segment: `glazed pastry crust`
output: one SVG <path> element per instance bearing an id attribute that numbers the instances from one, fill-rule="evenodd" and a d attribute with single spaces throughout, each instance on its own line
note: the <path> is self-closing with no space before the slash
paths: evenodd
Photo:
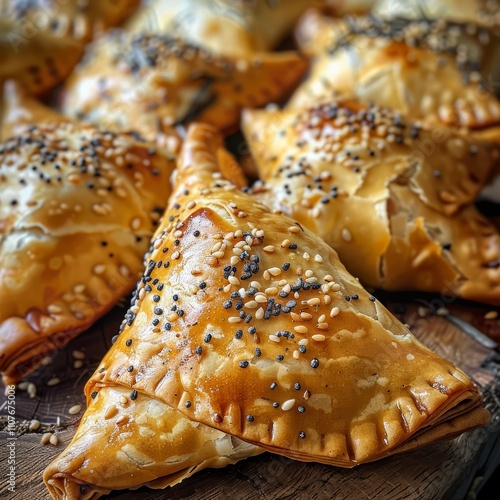
<path id="1" fill-rule="evenodd" d="M 256 107 L 282 99 L 290 92 L 306 69 L 305 60 L 293 52 L 269 53 L 257 53 L 244 58 L 223 57 L 197 46 L 193 46 L 165 35 L 139 35 L 123 33 L 114 33 L 94 44 L 84 62 L 66 83 L 63 106 L 65 113 L 120 131 L 136 130 L 147 139 L 154 141 L 173 125 L 190 123 L 193 119 L 211 124 L 225 132 L 233 131 L 238 125 L 241 110 L 245 107 Z"/>
<path id="2" fill-rule="evenodd" d="M 33 30 L 51 33 L 57 36 L 67 36 L 86 41 L 90 40 L 95 34 L 121 24 L 140 4 L 140 0 L 88 0 L 84 1 L 72 0 L 59 1 L 55 0 L 43 0 L 32 2 L 27 2 L 23 0 L 0 0 L 0 16 L 11 20 L 23 26 L 26 33 L 30 34 Z"/>
<path id="3" fill-rule="evenodd" d="M 223 146 L 212 129 L 198 124 L 190 129 L 176 175 L 173 197 L 147 257 L 148 264 L 118 338 L 87 385 L 87 397 L 104 386 L 123 385 L 134 389 L 138 399 L 146 395 L 182 412 L 187 417 L 276 453 L 307 461 L 315 461 L 348 467 L 393 453 L 426 439 L 423 428 L 446 422 L 448 410 L 453 417 L 469 413 L 471 427 L 487 420 L 487 413 L 478 407 L 480 398 L 475 387 L 461 371 L 425 348 L 379 303 L 373 299 L 341 265 L 335 252 L 299 223 L 271 211 L 221 178 L 217 168 L 217 150 Z"/>
<path id="4" fill-rule="evenodd" d="M 84 48 L 82 41 L 74 40 L 67 36 L 57 36 L 53 34 L 37 30 L 33 31 L 25 31 L 22 25 L 12 20 L 0 17 L 0 87 L 6 80 L 14 78 L 19 81 L 30 93 L 39 94 L 46 92 L 66 78 L 83 54 Z"/>
<path id="5" fill-rule="evenodd" d="M 211 0 L 156 0 L 140 10 L 125 27 L 131 32 L 149 34 L 159 34 L 166 33 L 193 45 L 202 46 L 207 50 L 219 55 L 245 57 L 254 53 L 272 50 L 292 28 L 302 12 L 307 8 L 322 4 L 323 0 L 281 0 L 277 2 L 270 2 L 266 0 L 223 0 L 215 2 Z"/>
<path id="6" fill-rule="evenodd" d="M 500 136 L 500 105 L 492 90 L 492 84 L 500 75 L 497 36 L 485 28 L 467 35 L 465 26 L 442 23 L 418 22 L 406 25 L 404 29 L 395 25 L 375 24 L 368 18 L 360 18 L 347 21 L 329 19 L 311 10 L 304 17 L 297 29 L 297 38 L 302 50 L 315 57 L 311 74 L 296 92 L 288 106 L 297 109 L 320 103 L 327 103 L 337 98 L 354 98 L 364 102 L 390 108 L 407 116 L 430 124 L 477 130 L 481 134 L 484 128 L 496 141 Z"/>
<path id="7" fill-rule="evenodd" d="M 494 304 L 500 304 L 500 238 L 493 226 L 471 205 L 498 160 L 499 149 L 490 143 L 465 138 L 448 130 L 423 129 L 382 108 L 364 106 L 354 102 L 342 102 L 301 111 L 249 111 L 244 114 L 243 129 L 263 181 L 253 192 L 272 208 L 291 216 L 320 236 L 336 250 L 349 270 L 365 284 L 389 290 L 410 290 L 431 291 Z"/>
<path id="8" fill-rule="evenodd" d="M 95 499 L 116 489 L 128 489 L 146 486 L 156 489 L 174 485 L 207 467 L 223 467 L 244 458 L 260 453 L 264 450 L 202 424 L 189 420 L 178 411 L 153 398 L 142 395 L 135 400 L 130 399 L 130 389 L 122 386 L 102 387 L 97 398 L 91 400 L 74 437 L 68 448 L 51 463 L 44 473 L 44 480 L 53 498 L 72 500 L 76 499 L 83 500 Z"/>
<path id="9" fill-rule="evenodd" d="M 0 147 L 2 202 L 0 206 L 0 295 L 2 302 L 0 317 L 0 351 L 3 355 L 0 364 L 5 384 L 15 382 L 38 364 L 47 353 L 61 347 L 72 337 L 86 329 L 132 288 L 142 268 L 142 259 L 154 227 L 161 214 L 170 190 L 169 179 L 174 161 L 147 144 L 123 135 L 119 136 L 60 118 L 54 121 L 54 112 L 48 112 L 44 121 L 44 108 L 30 99 L 21 97 L 17 89 L 12 86 L 6 97 L 9 104 L 5 112 L 4 133 L 15 130 L 15 135 L 5 140 Z M 16 119 L 15 126 L 9 126 L 8 119 Z"/>
<path id="10" fill-rule="evenodd" d="M 461 0 L 459 3 L 454 0 L 440 0 L 432 2 L 419 0 L 406 0 L 404 3 L 397 0 L 378 0 L 373 10 L 373 15 L 385 18 L 401 18 L 414 20 L 418 20 L 423 17 L 434 20 L 449 20 L 458 22 L 476 24 L 480 26 L 496 27 L 500 26 L 500 16 L 499 5 L 496 0 L 492 2 L 483 0 Z"/>

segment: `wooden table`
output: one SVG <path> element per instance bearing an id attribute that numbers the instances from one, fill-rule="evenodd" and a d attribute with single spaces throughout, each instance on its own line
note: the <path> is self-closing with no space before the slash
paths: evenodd
<path id="1" fill-rule="evenodd" d="M 124 500 L 138 498 L 203 500 L 229 498 L 234 500 L 253 499 L 279 500 L 308 498 L 313 499 L 411 499 L 464 498 L 470 488 L 478 490 L 500 462 L 500 357 L 496 352 L 481 345 L 445 318 L 431 313 L 424 317 L 422 303 L 431 299 L 434 306 L 439 305 L 440 298 L 426 296 L 398 295 L 399 302 L 394 301 L 395 296 L 379 294 L 379 298 L 406 323 L 424 343 L 465 370 L 482 390 L 488 408 L 493 414 L 492 422 L 487 428 L 468 433 L 453 441 L 432 445 L 420 450 L 347 470 L 316 464 L 307 464 L 268 454 L 246 460 L 225 469 L 203 471 L 173 488 L 154 492 L 148 489 L 113 493 L 108 498 Z M 0 432 L 0 498 L 20 500 L 49 498 L 41 479 L 43 469 L 69 442 L 74 432 L 79 416 L 69 416 L 68 409 L 77 403 L 84 405 L 83 386 L 107 349 L 124 313 L 124 309 L 116 308 L 91 329 L 55 355 L 52 363 L 28 378 L 37 385 L 37 397 L 30 399 L 26 391 L 18 391 L 16 397 L 16 423 L 19 436 L 16 441 L 17 487 L 15 494 L 8 492 L 5 475 L 7 455 L 5 442 L 6 432 Z M 466 320 L 500 341 L 500 319 L 486 320 L 483 315 L 494 308 L 457 303 L 443 304 L 456 316 Z M 56 431 L 60 443 L 58 447 L 40 444 L 41 434 L 47 430 Z M 74 369 L 72 353 L 75 349 L 88 353 L 82 368 Z M 44 425 L 36 432 L 27 432 L 27 422 L 33 418 L 39 419 Z M 0 429 L 5 428 L 6 414 L 3 395 L 0 399 Z M 55 375 L 63 381 L 58 385 L 49 388 L 46 382 Z"/>

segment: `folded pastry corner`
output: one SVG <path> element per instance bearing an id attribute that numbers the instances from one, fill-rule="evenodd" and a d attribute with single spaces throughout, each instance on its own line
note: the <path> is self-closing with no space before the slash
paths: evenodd
<path id="1" fill-rule="evenodd" d="M 10 0 L 0 0 L 0 16 L 13 22 L 22 27 L 24 31 L 23 43 L 27 43 L 35 30 L 59 37 L 69 37 L 77 40 L 88 41 L 96 35 L 114 26 L 121 24 L 140 4 L 140 0 L 87 0 L 83 2 L 79 0 L 46 0 L 40 1 Z"/>
<path id="2" fill-rule="evenodd" d="M 428 350 L 345 270 L 333 249 L 297 221 L 275 213 L 234 186 L 219 173 L 218 157 L 224 142 L 209 125 L 191 125 L 180 157 L 170 203 L 147 256 L 147 265 L 118 337 L 85 388 L 89 407 L 72 444 L 46 471 L 44 478 L 55 498 L 95 498 L 108 489 L 171 484 L 207 465 L 220 465 L 265 450 L 299 460 L 351 467 L 441 439 L 447 439 L 488 422 L 490 413 L 481 407 L 481 396 L 471 380 L 457 367 Z"/>
<path id="3" fill-rule="evenodd" d="M 127 30 L 110 34 L 89 47 L 84 61 L 67 81 L 64 92 L 63 105 L 66 114 L 121 131 L 135 130 L 149 140 L 153 140 L 167 127 L 178 124 L 187 124 L 195 120 L 211 124 L 225 133 L 233 132 L 238 125 L 241 110 L 246 107 L 257 107 L 285 99 L 299 82 L 307 67 L 306 60 L 296 52 L 268 52 L 258 49 L 249 42 L 244 44 L 245 34 L 251 39 L 258 27 L 254 24 L 237 23 L 224 9 L 239 9 L 222 2 L 191 1 L 187 2 L 165 2 L 155 6 L 159 9 L 159 26 L 166 29 L 146 29 L 142 14 L 136 23 L 132 23 Z M 202 9 L 192 12 L 188 7 L 202 5 Z M 245 11 L 257 8 L 246 5 Z M 220 8 L 227 14 L 218 15 Z M 197 36 L 209 32 L 205 37 Z"/>
<path id="4" fill-rule="evenodd" d="M 97 396 L 89 397 L 89 406 L 69 447 L 48 466 L 44 473 L 44 480 L 53 498 L 71 500 L 89 500 L 119 489 L 134 489 L 144 485 L 156 489 L 174 485 L 207 467 L 223 467 L 244 458 L 261 453 L 265 450 L 217 430 L 190 420 L 177 411 L 158 400 L 142 394 L 136 399 L 132 398 L 130 389 L 122 386 L 110 386 L 101 388 Z"/>
<path id="5" fill-rule="evenodd" d="M 73 39 L 68 36 L 58 36 L 51 33 L 38 30 L 34 26 L 35 32 L 27 31 L 30 36 L 26 37 L 26 31 L 23 31 L 24 24 L 7 18 L 0 17 L 0 62 L 0 86 L 9 79 L 14 79 L 18 81 L 33 94 L 43 94 L 65 79 L 82 56 L 84 51 L 84 45 L 82 41 Z"/>
<path id="6" fill-rule="evenodd" d="M 119 135 L 61 117 L 26 95 L 18 84 L 10 83 L 6 88 L 2 112 L 2 142 L 0 146 L 0 178 L 2 182 L 2 203 L 0 207 L 0 298 L 2 305 L 0 313 L 0 368 L 5 383 L 14 383 L 38 365 L 44 356 L 65 345 L 72 337 L 86 329 L 132 289 L 142 269 L 143 256 L 170 192 L 169 177 L 174 165 L 169 155 L 124 134 Z"/>
<path id="7" fill-rule="evenodd" d="M 345 266 L 366 285 L 391 290 L 415 290 L 436 292 L 494 304 L 500 304 L 500 236 L 494 226 L 471 205 L 498 161 L 499 153 L 498 145 L 453 133 L 449 128 L 444 134 L 438 129 L 420 126 L 387 109 L 351 101 L 338 101 L 304 110 L 253 110 L 245 112 L 242 127 L 263 182 L 254 187 L 254 194 L 271 207 L 291 216 L 320 236 L 336 250 Z"/>
<path id="8" fill-rule="evenodd" d="M 500 103 L 495 94 L 495 84 L 500 78 L 498 33 L 490 28 L 450 22 L 422 19 L 402 23 L 396 19 L 364 17 L 339 20 L 323 16 L 317 11 L 308 11 L 298 26 L 296 34 L 300 47 L 313 57 L 312 68 L 309 76 L 296 91 L 288 106 L 297 109 L 330 102 L 337 98 L 351 98 L 389 108 L 406 116 L 435 126 L 452 127 L 500 142 Z"/>

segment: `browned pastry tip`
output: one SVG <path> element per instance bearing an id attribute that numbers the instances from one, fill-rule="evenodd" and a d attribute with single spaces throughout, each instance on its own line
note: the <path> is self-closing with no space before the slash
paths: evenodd
<path id="1" fill-rule="evenodd" d="M 26 95 L 19 85 L 11 83 L 7 86 L 3 109 L 2 142 L 0 146 L 0 177 L 2 185 L 2 202 L 0 206 L 0 297 L 2 304 L 0 315 L 0 369 L 5 383 L 14 383 L 40 364 L 44 356 L 66 344 L 70 339 L 90 326 L 132 288 L 141 269 L 143 256 L 170 192 L 169 176 L 173 168 L 173 159 L 164 151 L 123 134 L 117 135 L 61 117 Z"/>
<path id="2" fill-rule="evenodd" d="M 438 129 L 413 123 L 388 109 L 347 101 L 339 101 L 301 111 L 246 111 L 242 126 L 263 182 L 254 188 L 253 193 L 272 208 L 291 216 L 323 238 L 336 250 L 349 270 L 365 284 L 390 290 L 416 290 L 437 292 L 493 304 L 500 304 L 500 238 L 497 231 L 472 205 L 478 193 L 490 176 L 499 156 L 498 145 L 463 136 L 448 129 Z"/>

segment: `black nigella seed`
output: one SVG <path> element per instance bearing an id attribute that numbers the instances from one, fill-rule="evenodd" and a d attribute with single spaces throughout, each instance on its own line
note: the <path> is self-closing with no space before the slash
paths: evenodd
<path id="1" fill-rule="evenodd" d="M 444 250 L 450 250 L 452 246 L 451 243 L 445 243 L 441 245 Z"/>
<path id="2" fill-rule="evenodd" d="M 279 406 L 280 406 L 278 402 L 273 402 L 272 405 L 274 408 L 279 408 Z"/>
<path id="3" fill-rule="evenodd" d="M 284 263 L 282 267 L 283 270 L 286 271 L 290 268 L 290 263 L 286 262 L 288 263 Z"/>
<path id="4" fill-rule="evenodd" d="M 374 302 L 376 301 L 376 297 L 372 296 L 370 296 L 369 299 L 370 301 Z"/>
<path id="5" fill-rule="evenodd" d="M 250 363 L 246 360 L 243 360 L 239 362 L 240 369 L 241 368 L 247 368 L 249 364 Z"/>
<path id="6" fill-rule="evenodd" d="M 200 231 L 199 230 L 195 230 L 197 231 L 194 231 L 193 235 L 196 237 L 198 237 L 200 235 Z"/>
<path id="7" fill-rule="evenodd" d="M 155 307 L 154 310 L 154 314 L 158 315 L 162 315 L 163 313 L 163 309 L 159 308 L 160 307 Z"/>
<path id="8" fill-rule="evenodd" d="M 165 284 L 161 283 L 157 285 L 157 289 L 158 291 L 162 291 L 164 287 L 164 285 Z"/>
<path id="9" fill-rule="evenodd" d="M 185 406 L 186 408 L 190 408 L 192 404 L 191 401 L 186 401 Z"/>
<path id="10" fill-rule="evenodd" d="M 235 333 L 235 338 L 237 339 L 241 339 L 243 335 L 243 331 L 241 330 L 237 330 Z"/>
<path id="11" fill-rule="evenodd" d="M 288 248 L 291 249 L 297 249 L 297 244 L 293 244 L 293 243 L 289 245 Z"/>
<path id="12" fill-rule="evenodd" d="M 127 369 L 128 372 L 132 372 L 134 369 L 132 365 L 130 365 Z"/>
<path id="13" fill-rule="evenodd" d="M 233 299 L 239 299 L 240 297 L 240 296 L 239 292 L 235 291 L 231 293 L 230 298 Z"/>
<path id="14" fill-rule="evenodd" d="M 247 315 L 245 319 L 245 323 L 247 323 L 247 324 L 251 322 L 253 318 L 252 315 Z"/>
<path id="15" fill-rule="evenodd" d="M 278 362 L 283 361 L 284 357 L 284 356 L 280 354 L 281 355 L 278 355 L 277 354 L 276 359 Z"/>
<path id="16" fill-rule="evenodd" d="M 157 326 L 159 324 L 159 320 L 158 318 L 154 318 L 152 322 L 153 326 Z"/>
<path id="17" fill-rule="evenodd" d="M 164 328 L 165 328 L 166 331 L 170 331 L 171 329 L 171 325 L 170 323 L 166 323 Z"/>
<path id="18" fill-rule="evenodd" d="M 306 354 L 306 350 L 307 350 L 305 345 L 299 345 L 299 349 L 300 353 L 304 354 L 305 352 Z"/>
<path id="19" fill-rule="evenodd" d="M 196 351 L 195 351 L 197 355 L 201 355 L 202 353 L 202 348 L 201 346 L 197 346 L 196 349 Z"/>
<path id="20" fill-rule="evenodd" d="M 299 434 L 299 438 L 304 439 L 306 436 L 305 432 L 301 431 Z"/>
<path id="21" fill-rule="evenodd" d="M 300 383 L 296 382 L 294 385 L 294 387 L 296 390 L 300 390 L 301 388 L 301 387 Z"/>
<path id="22" fill-rule="evenodd" d="M 360 297 L 356 294 L 355 294 L 351 296 L 352 300 L 358 300 L 359 298 Z"/>
<path id="23" fill-rule="evenodd" d="M 129 346 L 127 347 L 131 346 L 132 342 L 132 339 L 128 339 L 126 342 L 126 346 Z"/>
<path id="24" fill-rule="evenodd" d="M 203 282 L 199 284 L 199 288 L 203 290 L 204 289 L 205 289 L 207 285 L 206 286 L 206 282 Z"/>
<path id="25" fill-rule="evenodd" d="M 204 341 L 205 343 L 209 343 L 211 341 L 212 337 L 212 335 L 211 334 L 207 334 L 206 336 L 205 334 Z"/>
<path id="26" fill-rule="evenodd" d="M 249 422 L 253 422 L 255 420 L 254 416 L 250 415 L 246 415 L 246 420 Z"/>
<path id="27" fill-rule="evenodd" d="M 179 298 L 177 294 L 174 294 L 173 296 L 173 300 L 176 301 L 178 301 Z"/>
<path id="28" fill-rule="evenodd" d="M 252 326 L 248 328 L 248 333 L 253 334 L 257 333 L 256 332 L 256 327 Z"/>
<path id="29" fill-rule="evenodd" d="M 318 368 L 319 364 L 319 360 L 317 358 L 313 358 L 310 363 L 311 367 L 314 368 Z"/>
<path id="30" fill-rule="evenodd" d="M 95 391 L 91 393 L 91 398 L 94 399 L 97 397 L 98 392 L 96 391 Z"/>
<path id="31" fill-rule="evenodd" d="M 184 310 L 180 309 L 179 308 L 176 312 L 179 317 L 182 317 L 184 314 Z"/>
<path id="32" fill-rule="evenodd" d="M 222 305 L 224 309 L 228 309 L 232 307 L 232 302 L 231 300 L 228 300 L 224 301 Z"/>
<path id="33" fill-rule="evenodd" d="M 160 296 L 155 294 L 154 296 L 153 294 L 153 301 L 155 302 L 159 302 L 160 300 Z"/>
<path id="34" fill-rule="evenodd" d="M 237 310 L 241 310 L 244 306 L 243 300 L 242 302 L 241 300 L 236 303 L 235 308 Z"/>
<path id="35" fill-rule="evenodd" d="M 344 299 L 349 302 L 351 299 L 351 297 L 349 296 L 344 296 Z"/>
<path id="36" fill-rule="evenodd" d="M 277 384 L 278 383 L 274 382 L 270 384 L 270 389 L 273 390 L 277 387 Z"/>
<path id="37" fill-rule="evenodd" d="M 260 357 L 262 353 L 260 348 L 256 347 L 258 348 L 255 348 L 255 355 L 258 357 Z"/>
<path id="38" fill-rule="evenodd" d="M 303 406 L 298 406 L 298 410 L 300 413 L 304 413 L 305 411 L 305 407 Z"/>
<path id="39" fill-rule="evenodd" d="M 477 154 L 478 150 L 478 147 L 476 145 L 472 145 L 469 149 L 469 153 L 472 155 L 473 155 Z"/>
<path id="40" fill-rule="evenodd" d="M 136 400 L 138 395 L 138 392 L 135 390 L 133 390 L 130 397 L 132 401 L 133 400 Z"/>

